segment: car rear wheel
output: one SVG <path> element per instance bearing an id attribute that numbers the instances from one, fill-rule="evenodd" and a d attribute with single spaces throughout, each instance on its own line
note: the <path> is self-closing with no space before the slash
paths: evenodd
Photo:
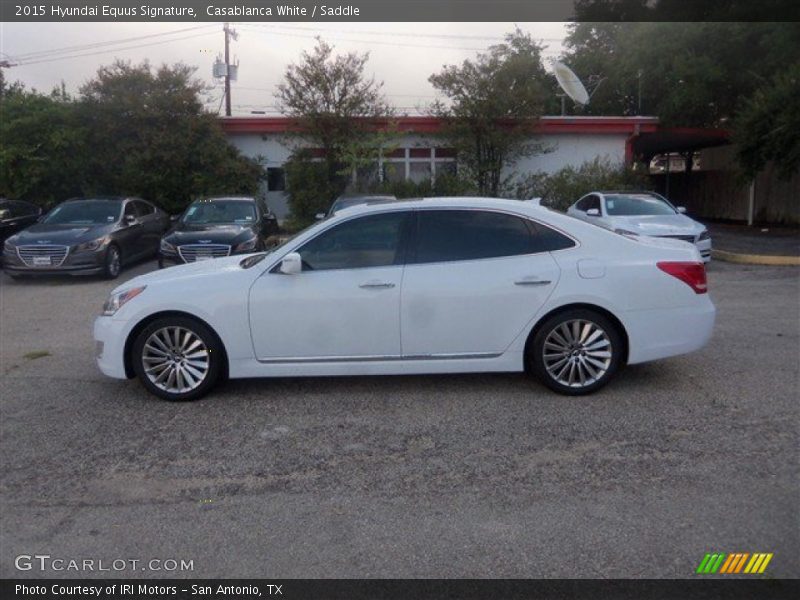
<path id="1" fill-rule="evenodd" d="M 104 264 L 104 276 L 108 279 L 114 279 L 119 276 L 121 269 L 121 255 L 119 249 L 116 245 L 112 244 L 107 248 Z"/>
<path id="2" fill-rule="evenodd" d="M 132 345 L 132 363 L 137 376 L 148 391 L 164 400 L 185 401 L 199 399 L 210 391 L 219 379 L 222 371 L 223 350 L 217 336 L 206 326 L 195 319 L 175 316 L 157 319 L 142 330 Z"/>
<path id="3" fill-rule="evenodd" d="M 606 385 L 621 366 L 623 351 L 623 340 L 616 324 L 600 313 L 589 309 L 573 309 L 554 315 L 541 325 L 528 349 L 528 364 L 534 375 L 545 385 L 556 392 L 567 395 L 581 395 L 591 393 Z"/>

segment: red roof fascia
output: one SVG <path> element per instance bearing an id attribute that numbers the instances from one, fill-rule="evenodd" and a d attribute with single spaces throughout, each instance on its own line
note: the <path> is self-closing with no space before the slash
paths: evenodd
<path id="1" fill-rule="evenodd" d="M 551 134 L 630 134 L 655 132 L 658 128 L 657 119 L 650 117 L 634 118 L 616 117 L 545 117 L 538 121 L 533 129 L 534 133 Z M 295 119 L 284 117 L 234 117 L 220 119 L 223 130 L 229 134 L 273 134 L 297 132 L 301 129 Z M 392 124 L 400 131 L 406 133 L 435 134 L 442 132 L 445 124 L 444 119 L 427 116 L 415 116 L 390 119 L 376 119 L 370 123 L 377 129 L 386 129 Z"/>

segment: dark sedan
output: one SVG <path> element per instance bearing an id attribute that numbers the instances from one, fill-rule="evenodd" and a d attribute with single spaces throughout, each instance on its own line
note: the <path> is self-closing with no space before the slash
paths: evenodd
<path id="1" fill-rule="evenodd" d="M 163 269 L 168 263 L 179 264 L 227 256 L 233 254 L 241 254 L 257 252 L 263 250 L 268 246 L 267 239 L 278 232 L 277 220 L 274 215 L 256 199 L 248 197 L 214 197 L 195 201 L 190 205 L 168 233 L 162 238 L 159 254 L 159 267 Z"/>
<path id="2" fill-rule="evenodd" d="M 4 242 L 8 237 L 21 230 L 37 222 L 38 219 L 41 214 L 41 208 L 28 202 L 8 200 L 0 197 L 0 243 Z"/>
<path id="3" fill-rule="evenodd" d="M 28 274 L 101 274 L 109 278 L 118 277 L 122 266 L 153 256 L 157 253 L 160 238 L 169 225 L 169 216 L 163 211 L 147 201 L 138 198 L 108 197 L 109 198 L 72 199 L 57 205 L 38 223 L 8 238 L 3 245 L 3 268 L 12 277 Z"/>

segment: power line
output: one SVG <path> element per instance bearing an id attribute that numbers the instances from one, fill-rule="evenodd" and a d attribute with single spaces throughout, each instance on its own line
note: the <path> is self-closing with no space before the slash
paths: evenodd
<path id="1" fill-rule="evenodd" d="M 25 66 L 37 64 L 98 55 L 124 51 L 163 44 L 215 34 L 217 32 L 206 32 L 202 33 L 179 37 L 161 41 L 118 48 L 112 48 L 96 52 L 87 53 L 56 57 L 30 61 L 20 63 L 20 66 Z"/>
<path id="2" fill-rule="evenodd" d="M 353 39 L 338 37 L 330 38 L 342 42 L 360 43 L 370 45 L 385 45 L 399 47 L 410 47 L 430 49 L 461 50 L 484 52 L 488 49 L 485 47 L 471 47 L 442 45 L 416 44 L 400 42 L 393 42 L 374 40 Z M 257 33 L 278 35 L 292 37 L 310 38 L 313 39 L 319 37 L 315 35 L 283 32 L 281 31 L 273 30 L 269 32 L 263 31 L 257 31 Z M 243 24 L 239 26 L 247 28 L 251 26 Z M 549 51 L 544 54 L 555 54 L 555 52 Z"/>
<path id="3" fill-rule="evenodd" d="M 42 58 L 47 55 L 65 53 L 71 54 L 71 53 L 94 49 L 99 47 L 122 44 L 130 42 L 176 34 L 194 30 L 216 27 L 216 25 L 204 25 L 185 28 L 147 35 L 92 43 L 51 49 L 13 55 L 13 58 L 17 60 L 37 59 Z"/>
<path id="4" fill-rule="evenodd" d="M 458 39 L 479 40 L 496 41 L 501 42 L 506 39 L 501 36 L 488 36 L 457 34 L 440 34 L 416 32 L 412 33 L 383 31 L 345 30 L 331 30 L 320 28 L 284 25 L 248 24 L 249 26 L 273 29 L 288 29 L 295 30 L 314 31 L 326 33 L 336 33 L 385 36 L 393 36 L 419 38 Z M 535 38 L 541 41 L 563 43 L 563 38 Z"/>

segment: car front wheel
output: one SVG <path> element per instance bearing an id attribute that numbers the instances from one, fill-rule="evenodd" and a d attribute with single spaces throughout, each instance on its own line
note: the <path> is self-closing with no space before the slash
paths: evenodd
<path id="1" fill-rule="evenodd" d="M 222 346 L 217 337 L 207 326 L 192 318 L 175 316 L 157 319 L 142 330 L 136 338 L 132 347 L 132 362 L 137 376 L 148 391 L 164 400 L 185 401 L 199 399 L 210 391 L 220 378 L 223 356 Z"/>
<path id="2" fill-rule="evenodd" d="M 108 279 L 114 279 L 119 276 L 121 269 L 121 257 L 119 249 L 117 246 L 112 244 L 108 248 L 106 252 L 104 264 L 104 276 Z"/>
<path id="3" fill-rule="evenodd" d="M 606 385 L 621 366 L 623 351 L 623 340 L 616 324 L 600 313 L 587 309 L 572 309 L 553 316 L 542 324 L 528 349 L 528 363 L 533 374 L 550 389 L 565 395 L 581 395 L 591 393 Z"/>

